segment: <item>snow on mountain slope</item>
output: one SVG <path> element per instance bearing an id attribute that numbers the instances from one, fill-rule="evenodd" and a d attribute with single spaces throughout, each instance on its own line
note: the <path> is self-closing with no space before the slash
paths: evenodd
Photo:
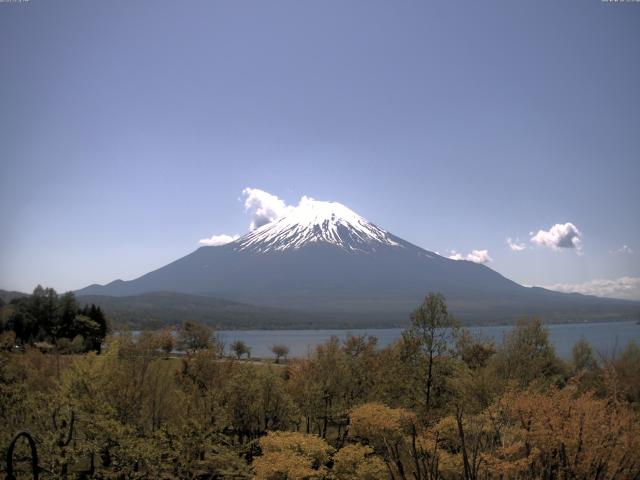
<path id="1" fill-rule="evenodd" d="M 294 208 L 291 212 L 277 220 L 252 231 L 235 241 L 233 245 L 235 251 L 248 251 L 260 253 L 298 249 L 306 245 L 321 242 L 327 243 L 341 248 L 347 251 L 360 252 L 368 252 L 375 251 L 376 247 L 382 245 L 386 246 L 401 247 L 387 231 L 379 228 L 340 203 L 317 201 L 304 196 L 298 207 Z"/>

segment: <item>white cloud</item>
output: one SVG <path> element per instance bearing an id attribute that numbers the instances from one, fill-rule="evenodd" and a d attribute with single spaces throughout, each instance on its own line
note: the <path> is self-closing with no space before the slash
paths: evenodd
<path id="1" fill-rule="evenodd" d="M 479 263 L 483 264 L 493 261 L 489 255 L 488 250 L 474 250 L 470 253 L 465 256 L 462 254 L 452 249 L 451 254 L 448 258 L 454 260 L 467 260 L 475 263 Z"/>
<path id="2" fill-rule="evenodd" d="M 464 256 L 458 252 L 454 251 L 456 250 L 451 250 L 451 255 L 447 258 L 454 260 L 464 260 Z"/>
<path id="3" fill-rule="evenodd" d="M 581 246 L 581 233 L 575 225 L 569 222 L 562 224 L 554 224 L 548 231 L 540 230 L 534 235 L 530 239 L 532 243 L 550 248 L 554 250 L 558 250 L 568 248 L 574 248 L 579 250 Z"/>
<path id="4" fill-rule="evenodd" d="M 492 261 L 492 260 L 488 253 L 488 250 L 474 250 L 469 254 L 467 256 L 467 260 L 477 263 L 487 263 Z"/>
<path id="5" fill-rule="evenodd" d="M 519 252 L 524 250 L 525 248 L 526 250 L 526 245 L 517 239 L 513 242 L 510 236 L 508 239 L 507 237 L 507 243 L 510 249 L 515 252 Z"/>
<path id="6" fill-rule="evenodd" d="M 626 276 L 615 279 L 595 279 L 587 282 L 576 284 L 558 284 L 546 286 L 544 288 L 567 293 L 574 292 L 581 293 L 587 295 L 594 295 L 598 296 L 632 300 L 640 300 L 640 277 L 630 277 Z"/>
<path id="7" fill-rule="evenodd" d="M 635 252 L 626 244 L 619 248 L 620 249 L 610 251 L 609 253 L 614 254 L 632 254 Z"/>
<path id="8" fill-rule="evenodd" d="M 295 207 L 286 204 L 285 202 L 276 196 L 259 189 L 249 188 L 245 188 L 242 192 L 244 199 L 244 206 L 246 211 L 250 213 L 251 217 L 250 229 L 253 230 L 273 221 L 285 215 Z"/>
<path id="9" fill-rule="evenodd" d="M 262 190 L 247 187 L 243 190 L 241 200 L 247 213 L 249 213 L 251 220 L 249 228 L 253 230 L 273 221 L 287 214 L 295 207 L 288 205 L 282 200 L 276 196 Z M 198 240 L 201 245 L 215 246 L 227 244 L 239 238 L 239 235 L 233 235 L 221 234 Z M 299 203 L 301 204 L 314 200 L 303 195 Z"/>
<path id="10" fill-rule="evenodd" d="M 213 235 L 209 238 L 202 239 L 197 242 L 204 245 L 213 246 L 217 246 L 226 244 L 231 242 L 239 238 L 239 235 L 232 235 L 234 236 L 223 234 L 218 235 Z"/>

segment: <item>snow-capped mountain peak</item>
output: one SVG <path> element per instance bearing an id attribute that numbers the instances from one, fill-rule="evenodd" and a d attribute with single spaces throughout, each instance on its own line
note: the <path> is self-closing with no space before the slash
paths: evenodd
<path id="1" fill-rule="evenodd" d="M 375 250 L 376 246 L 384 245 L 389 246 L 400 246 L 390 234 L 376 226 L 342 204 L 335 202 L 318 201 L 304 196 L 297 207 L 293 208 L 284 216 L 272 222 L 262 226 L 250 232 L 233 242 L 235 250 L 240 251 L 247 250 L 261 253 L 301 248 L 306 245 L 321 242 L 333 245 L 348 251 L 368 252 Z"/>

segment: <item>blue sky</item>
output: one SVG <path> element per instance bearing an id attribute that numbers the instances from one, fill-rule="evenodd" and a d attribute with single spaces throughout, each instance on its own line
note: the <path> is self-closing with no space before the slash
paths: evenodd
<path id="1" fill-rule="evenodd" d="M 302 195 L 341 202 L 378 225 L 411 242 L 448 256 L 487 249 L 490 267 L 523 284 L 622 289 L 622 296 L 640 298 L 640 59 L 640 3 L 532 1 L 433 2 L 323 1 L 84 1 L 34 0 L 0 4 L 0 288 L 30 290 L 38 283 L 64 290 L 140 275 L 195 250 L 199 239 L 215 234 L 243 234 L 250 223 L 240 193 L 247 187 L 263 189 L 294 205 Z M 579 231 L 575 249 L 530 241 L 537 232 L 568 223 Z M 518 253 L 507 246 L 507 237 L 527 247 Z"/>

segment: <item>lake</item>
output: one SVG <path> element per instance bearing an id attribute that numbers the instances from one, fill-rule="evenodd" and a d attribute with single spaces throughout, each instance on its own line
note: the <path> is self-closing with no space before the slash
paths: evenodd
<path id="1" fill-rule="evenodd" d="M 344 339 L 348 335 L 368 335 L 378 337 L 378 346 L 385 347 L 400 337 L 402 329 L 394 328 L 390 329 L 317 330 L 224 330 L 217 332 L 227 346 L 235 340 L 241 340 L 251 347 L 252 357 L 273 357 L 270 348 L 276 344 L 284 344 L 290 348 L 290 357 L 303 357 L 317 345 L 326 342 L 332 335 Z M 619 322 L 607 322 L 556 324 L 548 325 L 550 339 L 555 347 L 557 354 L 563 358 L 570 358 L 573 345 L 582 338 L 586 339 L 597 353 L 608 355 L 622 350 L 631 339 L 640 344 L 640 326 L 634 321 L 621 321 Z M 468 327 L 474 333 L 480 333 L 500 344 L 504 336 L 513 326 L 481 326 L 483 327 Z"/>

